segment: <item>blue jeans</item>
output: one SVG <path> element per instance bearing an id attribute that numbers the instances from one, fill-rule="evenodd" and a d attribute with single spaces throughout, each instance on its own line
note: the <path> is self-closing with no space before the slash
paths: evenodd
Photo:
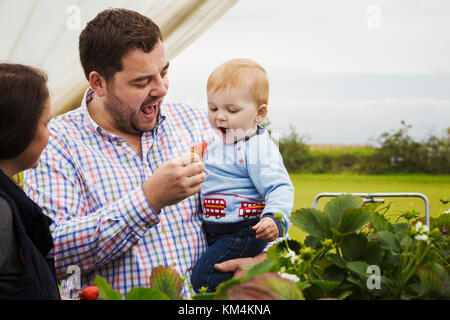
<path id="1" fill-rule="evenodd" d="M 255 238 L 256 234 L 251 228 L 257 221 L 243 227 L 236 232 L 223 234 L 210 233 L 206 233 L 208 244 L 209 247 L 196 263 L 191 276 L 191 281 L 194 291 L 197 292 L 202 287 L 206 287 L 208 292 L 214 292 L 219 284 L 232 278 L 234 272 L 219 272 L 214 269 L 215 264 L 231 259 L 247 257 L 253 257 L 260 253 L 266 246 L 268 242 Z"/>

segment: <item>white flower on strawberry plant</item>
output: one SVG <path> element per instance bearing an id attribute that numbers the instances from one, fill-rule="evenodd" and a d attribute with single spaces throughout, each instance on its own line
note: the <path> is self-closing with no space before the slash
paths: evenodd
<path id="1" fill-rule="evenodd" d="M 294 264 L 299 260 L 299 258 L 294 251 L 288 248 L 287 250 L 289 250 L 283 254 L 284 257 L 290 259 L 291 263 Z"/>
<path id="2" fill-rule="evenodd" d="M 423 225 L 422 222 L 419 221 L 415 226 L 416 227 L 416 231 L 421 234 L 424 233 L 428 233 L 429 231 L 429 227 L 427 225 Z"/>
<path id="3" fill-rule="evenodd" d="M 279 272 L 278 274 L 283 278 L 287 279 L 296 283 L 300 281 L 300 278 L 297 276 L 293 274 Z"/>
<path id="4" fill-rule="evenodd" d="M 415 238 L 416 240 L 421 241 L 427 241 L 428 243 L 428 236 L 424 234 L 420 234 L 422 235 L 416 235 Z"/>

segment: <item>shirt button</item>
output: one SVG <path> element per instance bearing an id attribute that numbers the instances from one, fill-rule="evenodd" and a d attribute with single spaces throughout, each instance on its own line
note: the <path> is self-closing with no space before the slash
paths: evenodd
<path id="1" fill-rule="evenodd" d="M 122 146 L 122 141 L 117 141 L 116 145 L 117 143 L 117 146 Z"/>
<path id="2" fill-rule="evenodd" d="M 167 233 L 165 232 L 167 231 L 165 227 L 161 227 L 163 228 L 161 229 L 163 233 Z"/>
<path id="3" fill-rule="evenodd" d="M 171 264 L 172 267 L 175 267 L 176 265 L 177 264 L 173 261 Z"/>

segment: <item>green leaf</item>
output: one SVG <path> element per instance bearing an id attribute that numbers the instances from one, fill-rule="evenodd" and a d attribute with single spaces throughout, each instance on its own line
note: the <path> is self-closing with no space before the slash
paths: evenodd
<path id="1" fill-rule="evenodd" d="M 441 293 L 445 292 L 444 291 L 444 286 L 442 282 L 437 275 L 430 270 L 424 267 L 419 265 L 416 272 L 425 291 L 425 295 L 431 293 L 435 291 Z"/>
<path id="2" fill-rule="evenodd" d="M 431 221 L 430 226 L 430 230 L 431 230 L 437 227 L 440 228 L 449 228 L 450 226 L 450 214 L 441 214 L 438 218 Z"/>
<path id="3" fill-rule="evenodd" d="M 369 266 L 366 262 L 362 261 L 353 261 L 351 262 L 347 262 L 346 265 L 347 268 L 352 271 L 359 275 L 361 277 L 368 277 L 367 270 Z"/>
<path id="4" fill-rule="evenodd" d="M 353 292 L 349 290 L 345 290 L 347 291 L 344 291 L 336 297 L 336 299 L 341 300 L 343 300 L 352 294 Z"/>
<path id="5" fill-rule="evenodd" d="M 384 231 L 388 231 L 394 234 L 394 230 L 392 226 L 384 216 L 377 212 L 372 212 L 370 216 L 370 222 L 375 230 L 377 232 Z"/>
<path id="6" fill-rule="evenodd" d="M 392 233 L 394 233 L 400 238 L 405 237 L 403 236 L 408 236 L 409 226 L 409 224 L 407 223 L 397 223 L 393 225 L 394 232 L 393 230 Z"/>
<path id="7" fill-rule="evenodd" d="M 265 273 L 265 274 L 254 277 L 240 283 L 234 285 L 228 288 L 227 293 L 228 298 L 234 300 L 304 300 L 303 294 L 299 289 L 296 283 L 292 281 L 283 278 L 276 273 Z"/>
<path id="8" fill-rule="evenodd" d="M 103 300 L 122 300 L 122 298 L 121 294 L 113 289 L 102 276 L 96 276 L 94 280 L 94 285 L 99 289 L 99 293 Z"/>
<path id="9" fill-rule="evenodd" d="M 419 282 L 415 282 L 408 285 L 407 289 L 411 290 L 412 294 L 412 299 L 417 299 L 421 297 L 419 296 L 425 295 L 425 291 L 421 283 Z"/>
<path id="10" fill-rule="evenodd" d="M 430 270 L 438 276 L 442 281 L 448 285 L 450 282 L 450 277 L 447 270 L 441 265 L 435 262 L 430 262 L 427 266 Z"/>
<path id="11" fill-rule="evenodd" d="M 328 215 L 315 209 L 311 208 L 305 208 L 298 210 L 291 215 L 290 220 L 292 224 L 298 227 L 304 231 L 315 237 L 323 239 L 330 238 L 331 234 L 330 229 L 330 220 Z"/>
<path id="12" fill-rule="evenodd" d="M 232 278 L 226 281 L 219 284 L 216 290 L 216 295 L 215 299 L 218 300 L 226 300 L 228 299 L 227 294 L 228 290 L 234 286 L 239 284 L 245 280 L 247 278 L 243 277 L 240 277 L 242 278 Z"/>
<path id="13" fill-rule="evenodd" d="M 361 280 L 361 277 L 357 277 L 353 275 L 351 275 L 347 277 L 346 281 L 355 285 L 362 291 L 368 290 L 367 289 L 367 287 L 365 281 Z M 354 296 L 358 292 L 353 288 L 351 288 L 353 292 Z M 356 298 L 356 300 L 358 296 L 357 296 L 353 298 Z"/>
<path id="14" fill-rule="evenodd" d="M 322 281 L 323 280 L 338 282 L 342 282 L 345 280 L 347 273 L 346 267 L 344 262 L 342 262 L 343 267 L 339 267 L 336 265 L 332 265 L 324 269 Z"/>
<path id="15" fill-rule="evenodd" d="M 325 206 L 324 210 L 330 217 L 330 227 L 336 227 L 341 219 L 341 217 L 346 210 L 354 208 L 360 208 L 363 204 L 363 200 L 360 198 L 352 195 L 346 194 L 347 195 L 342 195 L 335 198 L 328 202 Z"/>
<path id="16" fill-rule="evenodd" d="M 320 289 L 324 291 L 324 292 L 327 296 L 331 296 L 332 292 L 340 285 L 340 282 L 333 281 L 317 280 L 311 280 L 310 282 L 314 285 L 318 286 Z"/>
<path id="17" fill-rule="evenodd" d="M 290 239 L 290 240 L 279 241 L 268 248 L 267 253 L 267 257 L 268 259 L 277 260 L 283 252 L 287 250 L 287 246 L 292 250 L 296 253 L 298 254 L 303 247 L 303 245 L 299 242 L 295 240 Z M 287 241 L 287 245 L 286 244 Z"/>
<path id="18" fill-rule="evenodd" d="M 381 231 L 377 233 L 377 238 L 381 247 L 385 249 L 387 249 L 397 253 L 400 251 L 400 242 L 397 236 L 394 234 L 390 232 L 386 231 Z"/>
<path id="19" fill-rule="evenodd" d="M 368 222 L 370 216 L 368 212 L 361 208 L 354 209 L 349 209 L 344 212 L 339 223 L 337 228 L 339 232 L 344 233 L 355 232 L 359 230 L 364 225 Z"/>
<path id="20" fill-rule="evenodd" d="M 383 259 L 380 266 L 384 272 L 394 272 L 398 268 L 398 264 L 401 263 L 400 255 L 397 253 L 395 253 L 391 250 L 386 250 L 382 249 L 384 250 L 384 254 Z"/>
<path id="21" fill-rule="evenodd" d="M 437 289 L 433 289 L 438 292 L 441 296 L 450 297 L 450 277 L 448 271 L 441 265 L 435 262 L 429 262 L 424 266 L 418 266 L 417 273 L 425 290 L 428 294 L 432 290 L 433 282 L 439 281 L 439 285 Z M 420 277 L 420 273 L 423 273 L 423 277 L 425 281 L 430 281 L 430 286 L 425 285 Z M 428 279 L 428 277 L 437 278 L 437 279 Z"/>
<path id="22" fill-rule="evenodd" d="M 398 288 L 398 283 L 393 279 L 391 279 L 385 276 L 381 276 L 381 284 L 382 292 L 386 287 L 386 290 L 394 291 L 397 286 Z"/>
<path id="23" fill-rule="evenodd" d="M 265 273 L 270 271 L 276 263 L 276 261 L 267 259 L 257 264 L 252 266 L 248 271 L 247 274 L 247 278 L 249 278 L 257 276 Z"/>
<path id="24" fill-rule="evenodd" d="M 310 287 L 312 285 L 307 281 L 299 281 L 297 284 L 298 289 L 301 291 L 306 289 Z"/>
<path id="25" fill-rule="evenodd" d="M 366 249 L 368 244 L 368 240 L 364 235 L 360 234 L 353 233 L 341 239 L 340 245 L 342 252 L 343 258 L 348 261 L 354 261 L 359 260 L 362 255 Z"/>
<path id="26" fill-rule="evenodd" d="M 305 238 L 304 243 L 304 245 L 313 249 L 319 249 L 317 248 L 321 247 L 320 239 L 317 238 L 310 235 L 309 235 Z"/>
<path id="27" fill-rule="evenodd" d="M 131 289 L 127 294 L 125 300 L 170 300 L 169 297 L 160 291 L 155 289 L 142 287 L 138 287 Z"/>
<path id="28" fill-rule="evenodd" d="M 360 258 L 362 260 L 366 262 L 371 265 L 380 265 L 383 258 L 384 254 L 385 251 L 382 249 L 377 241 L 369 241 L 367 247 L 365 251 Z"/>
<path id="29" fill-rule="evenodd" d="M 181 294 L 183 283 L 183 281 L 179 274 L 173 269 L 169 267 L 158 266 L 153 269 L 150 278 L 150 284 L 151 288 L 161 291 L 163 293 L 173 300 L 182 299 Z"/>
<path id="30" fill-rule="evenodd" d="M 337 230 L 334 228 L 330 228 L 331 234 L 332 234 L 332 238 L 335 242 L 339 243 L 343 238 L 353 233 L 353 232 L 342 233 Z"/>
<path id="31" fill-rule="evenodd" d="M 216 293 L 209 293 L 207 294 L 201 294 L 193 296 L 192 300 L 215 300 L 216 298 Z"/>
<path id="32" fill-rule="evenodd" d="M 337 266 L 341 268 L 345 268 L 345 262 L 338 254 L 332 253 L 328 253 L 325 257 L 325 259 L 331 262 Z"/>

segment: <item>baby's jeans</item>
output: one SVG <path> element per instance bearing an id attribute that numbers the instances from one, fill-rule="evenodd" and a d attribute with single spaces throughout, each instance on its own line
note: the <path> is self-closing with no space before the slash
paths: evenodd
<path id="1" fill-rule="evenodd" d="M 253 257 L 259 254 L 266 246 L 268 242 L 255 238 L 256 232 L 251 229 L 259 220 L 253 219 L 255 221 L 248 221 L 243 227 L 236 231 L 231 233 L 213 233 L 206 231 L 208 245 L 207 249 L 197 262 L 193 270 L 191 277 L 191 282 L 196 293 L 203 287 L 207 288 L 207 292 L 214 292 L 219 284 L 232 278 L 234 272 L 219 272 L 214 269 L 214 265 L 230 259 L 249 257 Z"/>

